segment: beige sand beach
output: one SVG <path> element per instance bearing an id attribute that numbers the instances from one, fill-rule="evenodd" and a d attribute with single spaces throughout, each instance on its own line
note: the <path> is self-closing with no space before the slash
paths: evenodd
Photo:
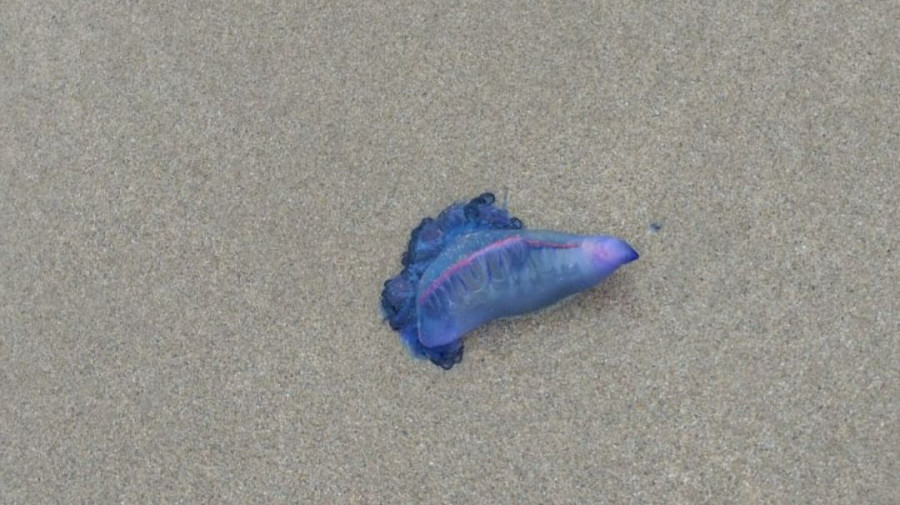
<path id="1" fill-rule="evenodd" d="M 0 6 L 0 449 L 0 503 L 646 504 L 763 503 L 895 504 L 900 502 L 900 284 L 898 192 L 900 177 L 900 7 L 889 2 L 742 3 L 738 2 L 581 2 L 552 7 L 520 2 L 345 4 L 327 2 L 45 3 L 8 0 Z M 546 313 L 490 324 L 470 334 L 463 363 L 448 372 L 409 357 L 378 311 L 383 280 L 397 272 L 409 232 L 422 217 L 487 190 L 508 195 L 508 207 L 530 227 L 623 236 L 642 254 L 603 285 Z"/>

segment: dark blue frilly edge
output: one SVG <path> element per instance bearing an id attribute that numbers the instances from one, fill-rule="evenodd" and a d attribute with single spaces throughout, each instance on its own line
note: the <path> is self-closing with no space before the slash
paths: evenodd
<path id="1" fill-rule="evenodd" d="M 381 297 L 381 305 L 385 319 L 394 330 L 399 332 L 403 341 L 415 357 L 429 359 L 435 364 L 445 369 L 449 369 L 462 360 L 463 346 L 461 341 L 441 346 L 429 348 L 423 346 L 418 338 L 415 298 L 418 282 L 432 261 L 459 236 L 479 230 L 502 229 L 523 229 L 522 221 L 510 215 L 506 209 L 494 206 L 495 196 L 491 193 L 485 193 L 466 203 L 456 203 L 446 208 L 435 218 L 424 218 L 412 232 L 407 249 L 402 258 L 403 269 L 400 274 L 385 282 Z"/>

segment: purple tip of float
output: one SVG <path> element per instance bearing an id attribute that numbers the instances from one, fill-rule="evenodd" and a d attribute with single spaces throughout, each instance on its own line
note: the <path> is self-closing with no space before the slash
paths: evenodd
<path id="1" fill-rule="evenodd" d="M 616 237 L 599 236 L 585 242 L 590 248 L 591 255 L 599 266 L 613 269 L 636 260 L 639 258 L 639 254 L 625 241 Z"/>
<path id="2" fill-rule="evenodd" d="M 628 243 L 620 239 L 616 238 L 610 240 L 607 246 L 611 252 L 612 255 L 620 265 L 623 265 L 639 259 L 639 255 Z"/>

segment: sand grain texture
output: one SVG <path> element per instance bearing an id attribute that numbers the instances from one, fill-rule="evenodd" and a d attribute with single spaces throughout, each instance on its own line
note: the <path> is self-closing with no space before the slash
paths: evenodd
<path id="1" fill-rule="evenodd" d="M 900 179 L 900 9 L 890 2 L 738 3 L 725 2 L 575 3 L 556 8 L 509 2 L 455 5 L 427 2 L 349 7 L 329 2 L 77 3 L 5 1 L 0 10 L 0 503 L 399 503 L 448 504 L 763 503 L 896 504 L 900 499 L 900 275 L 897 190 Z M 643 254 L 602 286 L 548 313 L 489 325 L 471 335 L 463 363 L 449 372 L 409 359 L 377 311 L 381 283 L 396 272 L 409 230 L 424 216 L 488 189 L 508 190 L 510 207 L 529 227 L 621 235 Z"/>

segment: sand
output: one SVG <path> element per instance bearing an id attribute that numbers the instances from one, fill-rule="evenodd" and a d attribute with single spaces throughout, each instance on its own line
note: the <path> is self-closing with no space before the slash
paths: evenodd
<path id="1" fill-rule="evenodd" d="M 900 285 L 898 188 L 900 184 L 900 10 L 890 2 L 766 3 L 583 3 L 552 7 L 506 2 L 454 5 L 443 2 L 373 3 L 354 7 L 298 2 L 194 4 L 37 2 L 9 0 L 0 7 L 0 480 L 1 503 L 670 504 L 766 503 L 895 504 L 900 500 Z M 381 285 L 396 272 L 409 232 L 422 217 L 487 190 L 507 195 L 509 208 L 530 227 L 623 236 L 643 255 L 598 288 L 546 313 L 490 324 L 470 334 L 463 363 L 449 371 L 410 358 L 377 310 Z"/>

